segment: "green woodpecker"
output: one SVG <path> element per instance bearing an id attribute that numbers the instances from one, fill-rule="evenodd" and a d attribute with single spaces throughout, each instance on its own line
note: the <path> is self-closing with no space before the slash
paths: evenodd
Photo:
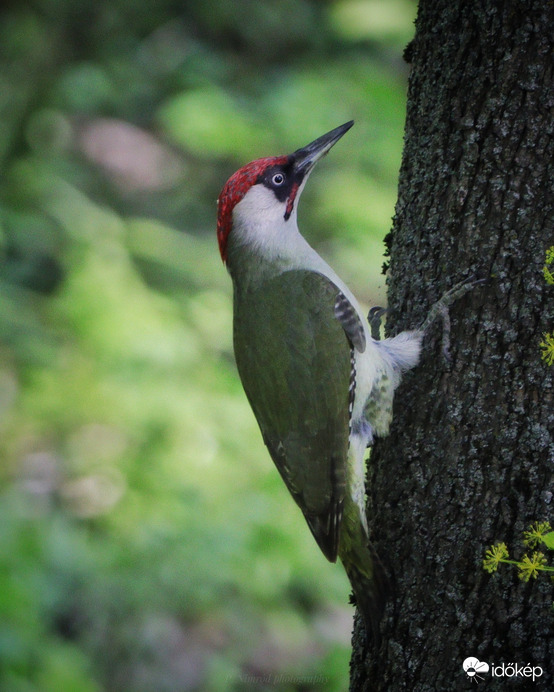
<path id="1" fill-rule="evenodd" d="M 234 349 L 239 374 L 270 455 L 326 558 L 333 563 L 339 557 L 344 565 L 366 624 L 373 629 L 381 607 L 382 591 L 376 558 L 369 543 L 364 497 L 365 454 L 374 437 L 387 435 L 391 423 L 393 395 L 402 373 L 417 364 L 423 330 L 408 331 L 381 341 L 372 338 L 371 327 L 352 292 L 300 233 L 297 226 L 297 204 L 312 168 L 353 125 L 350 121 L 291 154 L 254 160 L 232 175 L 219 196 L 217 230 L 220 252 L 232 278 L 234 291 Z"/>

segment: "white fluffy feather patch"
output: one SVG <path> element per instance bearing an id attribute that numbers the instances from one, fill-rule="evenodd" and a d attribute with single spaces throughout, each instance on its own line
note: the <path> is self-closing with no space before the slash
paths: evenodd
<path id="1" fill-rule="evenodd" d="M 404 331 L 394 337 L 386 339 L 376 343 L 388 356 L 394 367 L 402 372 L 404 372 L 414 367 L 418 363 L 420 355 L 423 332 L 416 330 L 411 331 Z"/>

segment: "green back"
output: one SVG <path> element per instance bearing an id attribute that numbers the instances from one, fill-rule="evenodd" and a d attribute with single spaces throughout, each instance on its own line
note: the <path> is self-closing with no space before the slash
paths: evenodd
<path id="1" fill-rule="evenodd" d="M 237 365 L 244 388 L 260 427 L 266 445 L 291 494 L 302 510 L 313 534 L 326 557 L 332 561 L 336 560 L 345 489 L 349 431 L 349 387 L 351 371 L 351 345 L 340 322 L 335 316 L 335 305 L 339 289 L 323 275 L 311 271 L 291 270 L 250 286 L 242 292 L 235 285 L 234 326 L 234 343 Z"/>

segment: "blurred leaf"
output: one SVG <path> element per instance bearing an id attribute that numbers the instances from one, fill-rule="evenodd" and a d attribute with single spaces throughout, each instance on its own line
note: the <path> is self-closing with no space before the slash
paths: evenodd
<path id="1" fill-rule="evenodd" d="M 413 37 L 413 28 L 417 7 L 417 3 L 410 0 L 389 0 L 385 3 L 378 0 L 340 0 L 332 4 L 331 13 L 331 21 L 341 35 L 351 40 L 370 39 L 382 42 L 392 43 L 401 46 L 407 43 Z"/>
<path id="2" fill-rule="evenodd" d="M 262 151 L 267 138 L 262 128 L 258 127 L 246 110 L 239 107 L 228 94 L 221 90 L 212 88 L 193 91 L 176 96 L 164 105 L 159 114 L 159 119 L 163 127 L 174 140 L 187 150 L 201 156 L 233 157 L 239 159 L 248 159 L 252 151 Z"/>

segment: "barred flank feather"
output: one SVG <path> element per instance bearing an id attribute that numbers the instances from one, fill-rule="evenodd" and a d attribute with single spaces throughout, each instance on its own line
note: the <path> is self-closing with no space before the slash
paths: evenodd
<path id="1" fill-rule="evenodd" d="M 353 347 L 350 348 L 350 375 L 348 395 L 348 410 L 349 432 L 349 438 L 352 428 L 352 417 L 355 398 L 356 390 L 356 369 L 355 352 Z"/>
<path id="2" fill-rule="evenodd" d="M 364 327 L 359 315 L 356 309 L 343 293 L 340 289 L 335 299 L 334 312 L 335 316 L 341 324 L 349 340 L 354 348 L 361 353 L 365 351 L 366 345 L 366 339 Z"/>

